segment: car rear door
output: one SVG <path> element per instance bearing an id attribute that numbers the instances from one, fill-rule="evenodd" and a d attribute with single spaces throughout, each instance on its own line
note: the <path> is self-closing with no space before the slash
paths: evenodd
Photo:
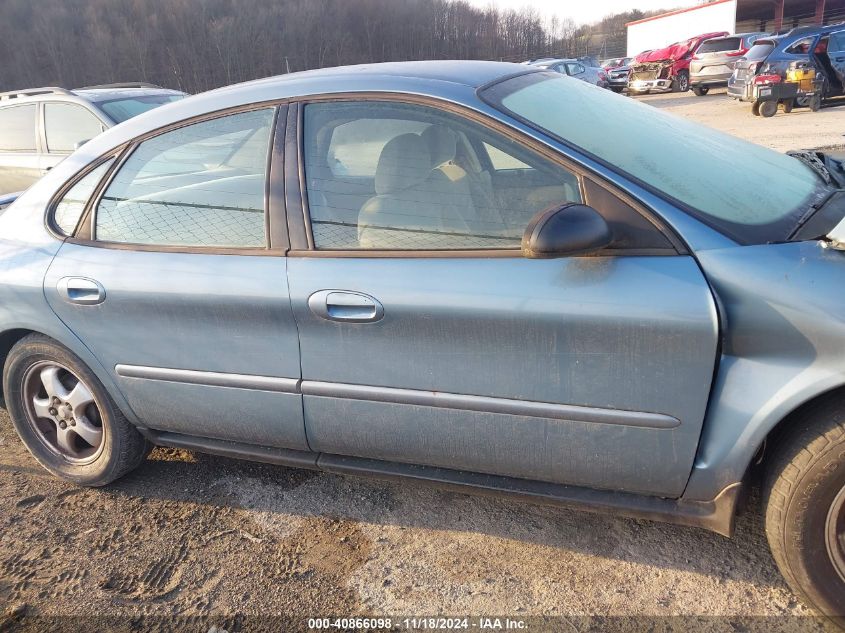
<path id="1" fill-rule="evenodd" d="M 45 150 L 42 156 L 41 166 L 43 174 L 47 172 L 82 144 L 92 139 L 104 131 L 108 125 L 89 109 L 79 104 L 55 101 L 45 101 L 42 105 L 42 126 L 43 134 L 42 143 Z"/>
<path id="2" fill-rule="evenodd" d="M 25 190 L 41 176 L 39 145 L 37 129 L 38 104 L 34 102 L 25 104 L 0 107 L 0 194 L 17 192 Z"/>
<path id="3" fill-rule="evenodd" d="M 288 216 L 292 243 L 288 266 L 292 305 L 300 334 L 303 404 L 309 444 L 314 451 L 562 483 L 673 496 L 681 494 L 693 463 L 714 369 L 718 330 L 712 294 L 695 261 L 628 200 L 599 181 L 517 142 L 505 132 L 436 105 L 355 99 L 305 104 L 301 129 L 305 192 L 297 190 L 299 167 L 289 162 Z M 520 237 L 533 214 L 552 205 L 580 201 L 593 205 L 608 219 L 616 237 L 616 247 L 593 256 L 540 260 L 520 256 Z M 359 205 L 358 189 L 345 196 L 344 178 L 351 173 L 370 179 L 372 197 Z M 532 183 L 515 198 L 505 183 Z M 486 177 L 484 169 L 498 166 L 507 173 Z M 394 138 L 366 130 L 396 130 Z M 344 125 L 363 133 L 346 134 Z"/>
<path id="4" fill-rule="evenodd" d="M 268 175 L 277 109 L 266 107 L 226 114 L 165 131 L 126 150 L 85 211 L 85 216 L 74 231 L 73 204 L 85 206 L 86 192 L 71 188 L 56 210 L 55 231 L 63 225 L 76 235 L 63 244 L 45 277 L 44 290 L 50 306 L 112 375 L 141 424 L 155 430 L 292 449 L 306 449 L 300 397 L 298 340 L 286 283 L 285 232 L 268 207 Z M 77 187 L 97 187 L 81 179 Z"/>

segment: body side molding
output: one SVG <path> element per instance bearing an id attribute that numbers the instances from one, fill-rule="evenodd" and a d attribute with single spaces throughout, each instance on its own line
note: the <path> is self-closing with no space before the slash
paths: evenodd
<path id="1" fill-rule="evenodd" d="M 656 429 L 674 429 L 682 424 L 677 418 L 664 414 L 522 400 L 441 392 L 304 380 L 292 378 L 250 375 L 118 364 L 114 370 L 121 377 L 287 393 L 314 396 L 379 402 L 531 417 L 587 423 L 609 424 Z"/>
<path id="2" fill-rule="evenodd" d="M 202 371 L 151 367 L 119 364 L 114 367 L 116 372 L 120 377 L 133 378 L 203 385 L 278 392 L 298 394 L 300 379 Z"/>
<path id="3" fill-rule="evenodd" d="M 302 380 L 301 389 L 304 395 L 329 397 L 462 410 L 592 423 L 610 424 L 659 429 L 676 429 L 682 423 L 676 418 L 665 414 L 641 412 L 574 405 L 549 403 L 483 396 L 468 395 L 408 389 L 369 386 Z"/>

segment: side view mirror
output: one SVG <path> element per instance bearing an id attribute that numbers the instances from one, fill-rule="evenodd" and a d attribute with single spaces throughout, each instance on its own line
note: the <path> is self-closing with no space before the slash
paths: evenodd
<path id="1" fill-rule="evenodd" d="M 78 150 L 79 149 L 91 139 L 85 139 L 79 141 L 74 144 L 74 150 Z"/>
<path id="2" fill-rule="evenodd" d="M 552 258 L 590 253 L 609 246 L 613 240 L 612 231 L 602 216 L 592 207 L 577 203 L 569 203 L 564 205 L 549 207 L 534 216 L 524 232 L 521 245 L 523 256 L 530 258 Z"/>

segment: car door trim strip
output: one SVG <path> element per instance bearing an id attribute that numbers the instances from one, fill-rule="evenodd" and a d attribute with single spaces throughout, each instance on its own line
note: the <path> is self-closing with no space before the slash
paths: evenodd
<path id="1" fill-rule="evenodd" d="M 682 424 L 677 418 L 665 414 L 501 398 L 410 389 L 371 386 L 275 377 L 118 364 L 114 368 L 120 377 L 266 391 L 407 405 L 543 418 L 576 422 L 620 425 L 656 429 L 674 429 Z"/>
<path id="2" fill-rule="evenodd" d="M 453 409 L 590 423 L 612 424 L 657 429 L 671 429 L 680 426 L 681 422 L 676 418 L 663 414 L 531 401 L 420 390 L 370 386 L 303 380 L 300 385 L 303 395 L 363 400 L 399 404 Z"/>
<path id="3" fill-rule="evenodd" d="M 300 393 L 299 385 L 300 379 L 204 371 L 164 368 L 119 364 L 115 366 L 116 373 L 121 377 L 134 378 L 212 386 L 247 389 L 296 394 Z"/>

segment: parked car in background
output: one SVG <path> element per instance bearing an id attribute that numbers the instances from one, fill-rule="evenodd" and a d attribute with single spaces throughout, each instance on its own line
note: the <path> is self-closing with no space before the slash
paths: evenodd
<path id="1" fill-rule="evenodd" d="M 712 38 L 728 35 L 728 32 L 714 32 L 696 36 L 661 49 L 649 51 L 637 55 L 632 63 L 628 87 L 629 94 L 645 94 L 653 92 L 684 92 L 689 89 L 690 81 L 689 68 L 692 57 L 702 43 Z"/>
<path id="2" fill-rule="evenodd" d="M 610 70 L 624 66 L 626 66 L 634 59 L 631 57 L 618 57 L 614 58 L 609 58 L 601 61 L 599 65 L 606 70 Z"/>
<path id="3" fill-rule="evenodd" d="M 754 101 L 754 85 L 764 83 L 781 83 L 794 78 L 811 84 L 818 80 L 818 90 L 812 98 L 799 98 L 797 105 L 809 105 L 818 110 L 823 99 L 845 94 L 845 22 L 833 25 L 798 27 L 779 37 L 758 38 L 746 55 L 738 60 L 728 83 L 728 95 L 742 101 Z"/>
<path id="4" fill-rule="evenodd" d="M 596 66 L 589 66 L 577 59 L 543 59 L 528 63 L 529 65 L 562 73 L 603 88 L 609 88 L 609 80 L 607 72 L 603 68 Z"/>
<path id="5" fill-rule="evenodd" d="M 540 68 L 494 62 L 436 61 L 325 69 L 230 86 L 146 113 L 98 136 L 53 169 L 0 216 L 0 354 L 3 397 L 15 429 L 36 460 L 53 474 L 80 485 L 103 486 L 139 466 L 153 443 L 336 473 L 409 478 L 513 497 L 698 526 L 731 536 L 737 507 L 762 474 L 766 529 L 772 553 L 793 590 L 828 616 L 845 615 L 845 298 L 845 171 L 827 155 L 795 159 Z"/>
<path id="6" fill-rule="evenodd" d="M 697 96 L 705 96 L 711 88 L 727 86 L 728 81 L 733 72 L 735 64 L 739 58 L 746 54 L 756 40 L 766 35 L 766 33 L 757 32 L 737 34 L 709 39 L 703 42 L 694 53 L 689 66 L 690 82 L 690 87 Z"/>
<path id="7" fill-rule="evenodd" d="M 144 83 L 124 83 L 88 87 L 74 90 L 52 87 L 37 88 L 0 93 L 0 194 L 24 190 L 83 143 L 98 135 L 104 130 L 152 108 L 183 98 L 185 93 Z"/>
<path id="8" fill-rule="evenodd" d="M 609 88 L 615 92 L 621 92 L 627 87 L 629 79 L 630 69 L 629 63 L 634 59 L 630 57 L 621 57 L 608 59 L 601 62 L 601 67 L 607 72 Z"/>

